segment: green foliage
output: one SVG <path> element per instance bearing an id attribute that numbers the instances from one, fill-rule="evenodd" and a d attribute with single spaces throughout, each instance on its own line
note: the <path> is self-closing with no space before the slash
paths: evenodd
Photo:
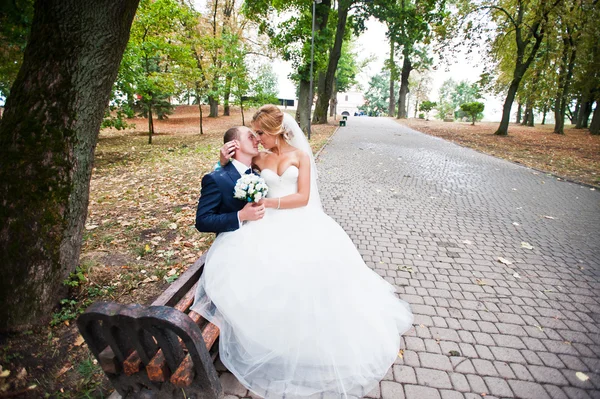
<path id="1" fill-rule="evenodd" d="M 438 105 L 436 108 L 438 111 L 438 118 L 443 119 L 449 115 L 458 119 L 469 116 L 460 108 L 461 104 L 472 102 L 482 98 L 480 86 L 476 83 L 471 83 L 465 80 L 457 83 L 452 79 L 447 79 L 442 85 L 439 92 L 440 96 Z"/>
<path id="2" fill-rule="evenodd" d="M 470 103 L 465 103 L 460 105 L 462 111 L 464 112 L 471 117 L 472 121 L 473 126 L 474 125 L 476 120 L 480 118 L 484 109 L 484 104 L 480 102 L 468 102 Z"/>
<path id="3" fill-rule="evenodd" d="M 434 109 L 437 105 L 437 104 L 438 103 L 427 100 L 425 101 L 423 101 L 419 106 L 419 111 L 424 111 L 427 115 L 427 119 L 429 119 L 429 112 Z M 424 114 L 419 114 L 422 115 Z"/>
<path id="4" fill-rule="evenodd" d="M 271 64 L 262 64 L 258 70 L 257 77 L 251 81 L 250 92 L 252 100 L 250 103 L 255 106 L 260 106 L 266 104 L 278 104 L 278 78 L 272 68 Z"/>
<path id="5" fill-rule="evenodd" d="M 369 87 L 364 95 L 365 99 L 365 104 L 359 107 L 359 109 L 365 112 L 369 115 L 387 115 L 388 109 L 389 94 L 390 74 L 389 70 L 384 70 L 371 78 L 369 82 Z"/>
<path id="6" fill-rule="evenodd" d="M 21 65 L 25 48 L 29 34 L 33 16 L 33 0 L 12 0 L 3 2 L 0 7 L 0 98 L 9 96 L 12 84 L 16 77 Z"/>

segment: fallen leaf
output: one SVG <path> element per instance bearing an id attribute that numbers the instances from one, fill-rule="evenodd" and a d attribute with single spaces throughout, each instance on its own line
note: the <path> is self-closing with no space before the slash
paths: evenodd
<path id="1" fill-rule="evenodd" d="M 177 228 L 177 224 L 176 223 L 173 223 L 169 224 L 169 229 L 174 230 L 178 229 Z"/>
<path id="2" fill-rule="evenodd" d="M 497 260 L 502 263 L 506 265 L 511 265 L 512 263 L 512 262 L 502 257 L 498 257 L 498 259 Z"/>
<path id="3" fill-rule="evenodd" d="M 533 249 L 533 246 L 527 242 L 521 242 L 521 248 L 530 249 L 530 250 Z"/>
<path id="4" fill-rule="evenodd" d="M 545 215 L 543 215 L 544 218 L 549 219 L 554 219 L 556 218 L 551 216 Z"/>
<path id="5" fill-rule="evenodd" d="M 6 370 L 2 371 L 2 373 L 0 373 L 0 378 L 7 378 L 10 374 L 10 370 Z"/>
<path id="6" fill-rule="evenodd" d="M 582 381 L 584 381 L 584 382 L 589 380 L 589 376 L 588 376 L 582 372 L 576 372 L 576 376 Z"/>
<path id="7" fill-rule="evenodd" d="M 87 225 L 85 226 L 86 230 L 92 230 L 97 228 L 99 226 L 97 225 Z"/>
<path id="8" fill-rule="evenodd" d="M 402 359 L 403 359 L 403 354 L 404 350 L 400 350 L 398 353 L 398 357 Z"/>
<path id="9" fill-rule="evenodd" d="M 449 350 L 449 355 L 452 356 L 460 356 L 460 353 L 458 351 L 452 350 L 450 352 Z"/>
<path id="10" fill-rule="evenodd" d="M 474 244 L 473 243 L 473 242 L 469 240 L 465 240 L 461 242 L 468 245 Z"/>
<path id="11" fill-rule="evenodd" d="M 519 226 L 521 225 L 517 222 L 516 222 L 511 223 L 515 226 Z"/>
<path id="12" fill-rule="evenodd" d="M 75 341 L 73 345 L 76 346 L 80 346 L 84 343 L 84 339 L 80 334 Z"/>
<path id="13" fill-rule="evenodd" d="M 520 273 L 515 272 L 513 275 L 513 277 L 520 279 L 522 277 L 518 274 Z"/>
<path id="14" fill-rule="evenodd" d="M 477 278 L 476 281 L 478 285 L 482 286 L 486 285 L 485 281 L 482 279 Z"/>

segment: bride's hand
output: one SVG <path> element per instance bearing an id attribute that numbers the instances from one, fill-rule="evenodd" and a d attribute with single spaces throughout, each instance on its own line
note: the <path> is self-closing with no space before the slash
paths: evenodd
<path id="1" fill-rule="evenodd" d="M 219 155 L 220 155 L 220 162 L 221 166 L 225 166 L 234 155 L 236 150 L 239 148 L 239 142 L 236 140 L 231 140 L 223 145 L 221 148 Z"/>

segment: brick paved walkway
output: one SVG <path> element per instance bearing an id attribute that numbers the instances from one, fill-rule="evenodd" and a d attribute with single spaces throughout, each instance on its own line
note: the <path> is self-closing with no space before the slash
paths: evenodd
<path id="1" fill-rule="evenodd" d="M 577 185 L 416 132 L 385 118 L 350 117 L 347 127 L 341 128 L 321 155 L 318 164 L 321 194 L 326 211 L 341 224 L 355 242 L 368 265 L 397 287 L 401 297 L 410 303 L 415 314 L 415 327 L 404 336 L 405 351 L 370 398 L 396 399 L 513 398 L 600 398 L 600 192 Z M 221 375 L 227 398 L 251 396 L 228 372 Z M 582 382 L 576 372 L 584 372 L 590 379 Z M 534 249 L 522 248 L 522 242 L 529 243 Z M 513 263 L 505 264 L 498 261 L 499 256 Z"/>

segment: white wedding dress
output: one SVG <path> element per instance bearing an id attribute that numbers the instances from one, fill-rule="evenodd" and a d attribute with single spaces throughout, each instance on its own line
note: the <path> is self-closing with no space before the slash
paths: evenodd
<path id="1" fill-rule="evenodd" d="M 397 358 L 400 347 L 400 335 L 412 327 L 413 316 L 407 303 L 397 298 L 394 287 L 367 266 L 349 237 L 338 224 L 317 205 L 287 210 L 268 209 L 262 220 L 246 223 L 236 231 L 219 234 L 207 254 L 205 269 L 198 286 L 196 300 L 192 308 L 220 328 L 219 348 L 221 361 L 244 385 L 260 397 L 283 398 L 328 397 L 361 397 L 373 390 Z M 282 197 L 297 192 L 298 168 L 291 165 L 281 176 L 267 168 L 260 173 L 269 187 L 268 197 Z"/>

